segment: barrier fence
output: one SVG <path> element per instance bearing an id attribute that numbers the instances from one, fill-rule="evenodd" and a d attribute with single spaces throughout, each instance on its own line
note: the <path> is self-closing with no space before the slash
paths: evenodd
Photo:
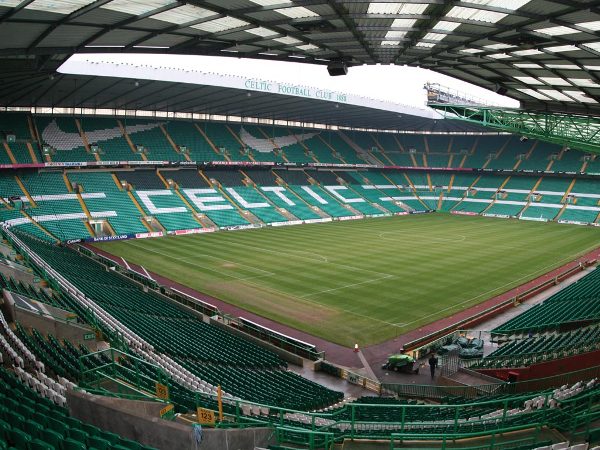
<path id="1" fill-rule="evenodd" d="M 579 381 L 600 377 L 600 365 L 594 367 L 548 377 L 511 383 L 502 382 L 479 385 L 461 386 L 450 386 L 384 383 L 382 387 L 382 393 L 392 395 L 411 398 L 441 400 L 456 397 L 471 399 L 480 398 L 487 395 L 511 395 L 528 392 L 557 388 L 567 384 L 573 384 Z"/>

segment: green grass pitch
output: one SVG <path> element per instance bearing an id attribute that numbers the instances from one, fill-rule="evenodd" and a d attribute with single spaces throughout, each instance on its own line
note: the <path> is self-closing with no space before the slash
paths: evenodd
<path id="1" fill-rule="evenodd" d="M 348 346 L 358 343 L 362 346 L 381 342 L 490 298 L 551 270 L 600 245 L 600 230 L 589 227 L 452 215 L 437 213 L 432 214 L 250 230 L 97 244 L 103 249 L 171 279 L 250 311 L 331 341 Z"/>

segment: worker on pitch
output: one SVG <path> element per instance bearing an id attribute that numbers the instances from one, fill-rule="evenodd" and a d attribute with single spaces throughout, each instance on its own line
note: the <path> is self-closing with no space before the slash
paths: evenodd
<path id="1" fill-rule="evenodd" d="M 432 354 L 428 361 L 430 369 L 431 377 L 433 379 L 435 375 L 435 371 L 437 366 L 438 366 L 438 358 L 437 358 L 435 353 L 432 353 Z"/>

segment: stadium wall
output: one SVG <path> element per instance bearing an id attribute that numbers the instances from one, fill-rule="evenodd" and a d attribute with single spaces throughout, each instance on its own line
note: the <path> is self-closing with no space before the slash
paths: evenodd
<path id="1" fill-rule="evenodd" d="M 165 403 L 120 399 L 97 396 L 82 392 L 70 391 L 66 394 L 70 413 L 73 417 L 124 437 L 161 450 L 194 450 L 200 447 L 205 450 L 253 450 L 257 447 L 267 448 L 272 442 L 273 430 L 270 428 L 218 429 L 202 428 L 202 442 L 197 443 L 190 423 L 182 423 L 160 419 L 160 410 L 165 407 Z"/>
<path id="2" fill-rule="evenodd" d="M 516 378 L 516 381 L 524 381 L 553 376 L 568 372 L 576 371 L 592 367 L 598 364 L 600 357 L 600 350 L 595 351 L 550 361 L 534 364 L 527 367 L 511 368 L 485 369 L 477 369 L 477 372 L 503 380 L 509 380 L 509 378 Z"/>

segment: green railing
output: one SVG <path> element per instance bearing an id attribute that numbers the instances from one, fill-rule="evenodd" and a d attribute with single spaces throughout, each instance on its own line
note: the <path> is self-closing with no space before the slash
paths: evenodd
<path id="1" fill-rule="evenodd" d="M 112 348 L 84 355 L 79 358 L 80 377 L 78 385 L 87 391 L 101 395 L 133 399 L 153 399 L 160 398 L 165 401 L 169 400 L 169 392 L 170 378 L 163 369 L 131 354 Z M 100 365 L 96 364 L 99 359 L 105 361 Z M 121 363 L 127 361 L 127 366 Z M 89 363 L 93 368 L 87 368 Z"/>
<path id="2" fill-rule="evenodd" d="M 279 426 L 275 428 L 275 435 L 278 448 L 284 448 L 297 449 L 298 446 L 308 447 L 309 450 L 321 449 L 328 450 L 332 448 L 335 442 L 334 434 L 329 432 L 320 432 L 289 426 L 283 427 Z M 285 444 L 292 444 L 294 447 L 289 447 Z"/>
<path id="3" fill-rule="evenodd" d="M 524 367 L 533 364 L 574 356 L 580 354 L 594 351 L 600 349 L 600 342 L 593 342 L 586 345 L 575 347 L 562 348 L 553 350 L 516 354 L 518 355 L 510 355 L 488 356 L 484 358 L 464 361 L 466 367 L 479 368 L 492 368 L 519 367 Z"/>
<path id="4" fill-rule="evenodd" d="M 453 397 L 461 397 L 471 399 L 481 398 L 487 395 L 510 394 L 510 395 L 541 390 L 556 388 L 566 384 L 572 384 L 582 380 L 588 380 L 600 376 L 600 365 L 589 368 L 548 377 L 512 383 L 503 382 L 480 385 L 458 386 L 425 385 L 409 384 L 398 384 L 386 383 L 382 384 L 382 392 L 410 398 L 444 400 Z"/>
<path id="5" fill-rule="evenodd" d="M 422 435 L 392 433 L 390 440 L 390 450 L 411 449 L 410 445 L 405 441 L 437 441 L 435 446 L 429 447 L 421 445 L 414 447 L 423 450 L 444 450 L 448 448 L 459 448 L 462 450 L 497 450 L 512 449 L 524 446 L 533 446 L 546 443 L 539 440 L 542 428 L 541 424 L 528 424 L 520 426 L 506 428 L 491 432 L 451 433 Z M 490 440 L 486 443 L 474 446 L 465 445 L 467 442 L 456 442 L 463 440 L 475 440 L 476 438 Z M 528 436 L 520 437 L 507 437 L 506 434 L 524 432 Z M 398 441 L 402 446 L 396 447 Z"/>

